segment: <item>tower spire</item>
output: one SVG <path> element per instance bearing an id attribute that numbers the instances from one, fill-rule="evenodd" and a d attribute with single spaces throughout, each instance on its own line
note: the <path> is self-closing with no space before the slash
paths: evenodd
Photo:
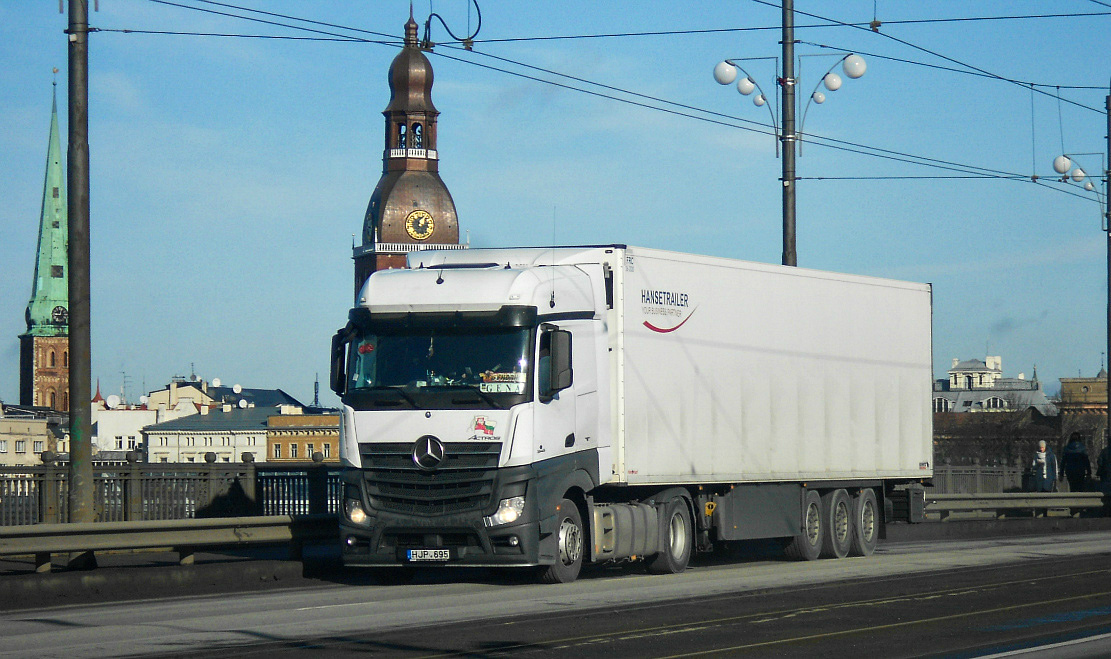
<path id="1" fill-rule="evenodd" d="M 53 81 L 52 106 L 34 277 L 30 299 L 25 312 L 26 332 L 21 335 L 20 382 L 20 404 L 52 407 L 61 410 L 69 410 L 68 381 L 69 344 L 68 255 L 68 211 L 65 181 L 66 170 L 62 162 L 57 104 L 56 80 Z"/>

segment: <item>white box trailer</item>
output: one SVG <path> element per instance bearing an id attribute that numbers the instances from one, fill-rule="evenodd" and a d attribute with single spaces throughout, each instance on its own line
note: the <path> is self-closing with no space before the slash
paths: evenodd
<path id="1" fill-rule="evenodd" d="M 349 565 L 403 568 L 385 573 L 396 577 L 422 565 L 540 566 L 547 581 L 572 581 L 584 561 L 645 560 L 655 572 L 680 572 L 694 551 L 750 538 L 783 538 L 789 554 L 802 559 L 871 553 L 883 529 L 885 503 L 898 490 L 932 477 L 931 289 L 926 285 L 613 245 L 607 246 L 413 252 L 407 269 L 374 273 L 333 342 L 332 386 L 345 402 L 340 442 L 344 473 L 343 557 Z"/>
<path id="2" fill-rule="evenodd" d="M 917 478 L 931 475 L 932 439 L 931 291 L 927 285 L 627 247 L 618 278 L 616 367 L 619 405 L 616 450 L 617 475 L 627 483 L 687 483 L 784 481 L 877 478 Z"/>

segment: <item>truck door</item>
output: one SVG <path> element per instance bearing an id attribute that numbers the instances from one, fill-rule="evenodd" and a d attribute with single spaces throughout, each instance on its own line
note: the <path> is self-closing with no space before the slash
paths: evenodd
<path id="1" fill-rule="evenodd" d="M 534 407 L 534 452 L 536 461 L 542 461 L 574 451 L 578 442 L 576 435 L 576 396 L 571 359 L 572 341 L 570 332 L 546 323 L 542 326 L 537 346 L 537 403 Z M 561 372 L 561 366 L 567 368 Z"/>

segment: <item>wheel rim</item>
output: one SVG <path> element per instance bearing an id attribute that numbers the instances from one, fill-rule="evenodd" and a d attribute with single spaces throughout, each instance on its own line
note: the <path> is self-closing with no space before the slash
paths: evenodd
<path id="1" fill-rule="evenodd" d="M 835 511 L 834 528 L 835 536 L 839 543 L 846 542 L 849 536 L 850 516 L 847 504 L 842 502 L 837 505 Z"/>
<path id="2" fill-rule="evenodd" d="M 810 545 L 817 545 L 820 538 L 820 533 L 821 523 L 819 506 L 814 502 L 807 508 L 806 519 L 806 536 Z"/>
<path id="3" fill-rule="evenodd" d="M 687 547 L 687 540 L 688 536 L 686 522 L 681 513 L 677 510 L 672 516 L 669 527 L 669 544 L 671 555 L 675 558 L 680 558 L 685 554 Z"/>
<path id="4" fill-rule="evenodd" d="M 572 565 L 578 561 L 581 556 L 582 550 L 582 533 L 580 527 L 573 522 L 570 518 L 565 518 L 561 524 L 559 532 L 559 551 L 560 559 L 563 565 L 568 566 Z"/>
<path id="5" fill-rule="evenodd" d="M 866 542 L 870 542 L 874 536 L 875 530 L 875 510 L 871 502 L 867 501 L 863 507 L 860 523 L 861 535 Z"/>

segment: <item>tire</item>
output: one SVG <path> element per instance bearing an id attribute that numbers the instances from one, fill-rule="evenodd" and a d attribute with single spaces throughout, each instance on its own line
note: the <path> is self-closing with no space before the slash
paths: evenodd
<path id="1" fill-rule="evenodd" d="M 578 576 L 582 566 L 585 544 L 585 536 L 580 513 L 575 503 L 564 498 L 556 508 L 559 516 L 556 563 L 545 569 L 541 576 L 541 582 L 552 584 L 573 582 Z"/>
<path id="2" fill-rule="evenodd" d="M 875 492 L 871 489 L 864 489 L 853 498 L 853 523 L 852 542 L 850 548 L 850 554 L 854 556 L 869 556 L 875 551 L 878 541 L 880 518 Z"/>
<path id="3" fill-rule="evenodd" d="M 648 561 L 648 571 L 655 574 L 675 574 L 683 572 L 689 563 L 692 554 L 693 538 L 691 516 L 685 500 L 679 497 L 670 500 L 664 507 L 662 531 L 660 542 L 663 549 Z"/>
<path id="4" fill-rule="evenodd" d="M 802 533 L 792 538 L 785 550 L 785 555 L 792 559 L 810 561 L 819 558 L 824 541 L 826 527 L 822 513 L 821 499 L 816 491 L 810 490 L 805 493 L 803 504 L 802 527 Z"/>
<path id="5" fill-rule="evenodd" d="M 821 556 L 825 558 L 843 558 L 847 556 L 853 539 L 853 514 L 852 503 L 845 489 L 838 489 L 826 493 L 821 497 L 823 518 L 826 528 L 826 533 L 822 547 Z"/>

